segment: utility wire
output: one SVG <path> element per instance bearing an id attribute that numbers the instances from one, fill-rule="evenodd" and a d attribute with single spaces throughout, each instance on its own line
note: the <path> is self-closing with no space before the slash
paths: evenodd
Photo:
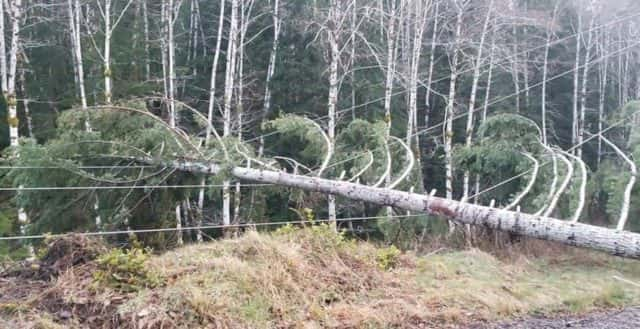
<path id="1" fill-rule="evenodd" d="M 160 228 L 148 229 L 126 230 L 121 230 L 97 232 L 86 232 L 58 234 L 48 234 L 28 235 L 0 237 L 0 241 L 25 240 L 63 237 L 72 234 L 82 236 L 101 236 L 120 235 L 136 233 L 158 233 L 162 232 L 187 231 L 211 229 L 225 229 L 234 228 L 257 227 L 261 227 L 280 226 L 298 224 L 307 224 L 333 222 L 350 222 L 362 220 L 383 219 L 390 218 L 389 216 L 386 215 L 382 216 L 358 217 L 341 218 L 336 220 L 324 219 L 289 221 L 268 222 L 262 223 L 248 223 L 224 225 L 212 225 L 190 226 L 178 228 Z M 411 215 L 397 215 L 391 216 L 391 218 L 405 218 L 426 216 L 423 214 L 413 214 Z"/>

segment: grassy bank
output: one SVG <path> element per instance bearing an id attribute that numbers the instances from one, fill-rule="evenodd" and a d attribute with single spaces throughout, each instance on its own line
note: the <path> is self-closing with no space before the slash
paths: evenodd
<path id="1" fill-rule="evenodd" d="M 5 276 L 0 283 L 1 327 L 17 328 L 34 327 L 48 328 L 82 326 L 118 328 L 317 328 L 326 327 L 345 328 L 432 327 L 458 326 L 477 321 L 492 321 L 521 315 L 562 312 L 581 313 L 596 309 L 640 304 L 640 288 L 613 277 L 640 282 L 640 262 L 619 259 L 600 254 L 558 247 L 547 250 L 543 256 L 528 252 L 510 253 L 509 257 L 498 257 L 476 249 L 461 251 L 442 249 L 421 255 L 400 253 L 397 249 L 346 239 L 323 226 L 304 229 L 285 228 L 274 234 L 245 233 L 242 237 L 186 247 L 158 256 L 124 254 L 118 251 L 60 272 L 53 280 Z"/>

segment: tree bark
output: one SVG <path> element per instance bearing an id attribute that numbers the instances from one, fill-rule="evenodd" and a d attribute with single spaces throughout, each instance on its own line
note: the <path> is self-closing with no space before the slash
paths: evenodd
<path id="1" fill-rule="evenodd" d="M 622 257 L 640 259 L 640 234 L 619 230 L 615 230 L 578 223 L 573 223 L 549 217 L 542 217 L 506 210 L 482 206 L 426 195 L 366 186 L 359 184 L 265 170 L 236 167 L 231 170 L 231 174 L 238 179 L 298 188 L 309 191 L 338 195 L 354 200 L 363 201 L 385 206 L 391 206 L 407 210 L 439 216 L 461 223 L 487 227 L 493 229 L 544 240 L 554 241 L 573 246 L 598 250 Z M 192 162 L 182 160 L 164 164 L 182 171 L 209 175 L 218 173 L 222 170 L 219 164 Z M 144 162 L 154 163 L 153 159 L 139 159 Z"/>
<path id="2" fill-rule="evenodd" d="M 5 23 L 4 16 L 5 10 L 4 5 L 4 1 L 0 1 L 0 13 L 3 13 L 0 16 L 0 87 L 2 90 L 3 95 L 6 101 L 7 93 L 7 57 L 6 53 L 5 32 Z M 9 10 L 10 8 L 6 9 Z"/>
<path id="3" fill-rule="evenodd" d="M 271 109 L 271 81 L 275 72 L 275 70 L 281 25 L 281 20 L 279 16 L 279 0 L 275 0 L 272 17 L 273 21 L 274 38 L 270 55 L 265 82 L 265 91 L 263 105 L 263 122 L 268 116 Z M 260 136 L 259 154 L 261 157 L 264 152 L 264 136 Z"/>
<path id="4" fill-rule="evenodd" d="M 578 137 L 579 123 L 578 103 L 579 83 L 580 63 L 582 24 L 582 16 L 580 12 L 578 12 L 578 24 L 576 34 L 576 45 L 574 69 L 573 84 L 573 105 L 572 133 L 572 137 L 571 141 L 572 145 L 576 145 Z M 575 152 L 575 148 L 574 150 L 571 152 Z"/>
<path id="5" fill-rule="evenodd" d="M 237 50 L 238 24 L 238 10 L 239 0 L 232 0 L 230 25 L 228 43 L 226 67 L 224 102 L 223 135 L 227 137 L 231 136 L 232 104 L 233 91 L 235 84 L 235 78 Z M 223 183 L 223 225 L 230 225 L 231 221 L 231 212 L 230 210 L 231 202 L 230 181 L 226 180 Z"/>
<path id="6" fill-rule="evenodd" d="M 490 0 L 484 22 L 479 45 L 475 59 L 475 63 L 473 71 L 472 85 L 467 114 L 466 136 L 465 145 L 467 147 L 471 147 L 472 143 L 474 123 L 474 117 L 478 86 L 481 73 L 480 71 L 483 60 L 483 49 L 488 31 L 489 23 L 493 8 L 493 0 Z M 467 201 L 469 194 L 470 186 L 470 175 L 469 171 L 465 171 L 463 181 L 463 199 Z"/>
<path id="7" fill-rule="evenodd" d="M 591 57 L 590 59 L 591 53 L 593 34 L 592 29 L 595 24 L 595 13 L 592 13 L 591 21 L 589 25 L 589 29 L 586 46 L 585 57 L 583 68 L 583 74 L 581 90 L 580 95 L 580 111 L 578 125 L 578 131 L 577 142 L 579 146 L 577 149 L 577 156 L 582 158 L 583 144 L 585 128 L 586 107 L 587 95 L 588 76 L 589 72 Z"/>
<path id="8" fill-rule="evenodd" d="M 457 15 L 454 40 L 453 43 L 453 51 L 451 63 L 451 68 L 449 92 L 447 100 L 446 112 L 445 137 L 444 135 L 445 144 L 444 148 L 445 152 L 445 169 L 446 179 L 445 183 L 446 191 L 446 199 L 453 199 L 453 158 L 452 154 L 453 150 L 453 124 L 455 112 L 455 107 L 456 85 L 458 74 L 459 44 L 463 20 L 463 8 L 459 7 L 457 9 Z M 454 225 L 450 221 L 450 231 L 454 230 Z"/>

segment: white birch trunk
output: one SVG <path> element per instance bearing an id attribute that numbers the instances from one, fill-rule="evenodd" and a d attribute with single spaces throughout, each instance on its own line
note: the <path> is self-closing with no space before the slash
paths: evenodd
<path id="1" fill-rule="evenodd" d="M 231 136 L 232 104 L 233 91 L 235 84 L 237 48 L 238 26 L 238 10 L 239 0 L 232 0 L 230 25 L 228 43 L 226 67 L 224 102 L 223 135 L 227 137 Z M 230 225 L 231 221 L 231 209 L 230 211 L 231 202 L 230 181 L 226 179 L 223 183 L 223 208 L 222 212 L 223 218 L 223 225 Z"/>
<path id="2" fill-rule="evenodd" d="M 142 0 L 142 12 L 143 18 L 144 40 L 145 66 L 145 75 L 146 81 L 151 81 L 151 73 L 150 62 L 151 64 L 150 55 L 150 49 L 149 26 L 148 11 L 147 4 L 147 0 Z"/>
<path id="3" fill-rule="evenodd" d="M 4 16 L 5 10 L 4 5 L 4 1 L 0 0 L 0 13 L 3 13 L 0 16 L 0 87 L 2 90 L 3 95 L 6 101 L 7 95 L 7 59 L 6 51 L 5 34 L 5 23 Z M 11 10 L 8 7 L 7 10 Z"/>
<path id="4" fill-rule="evenodd" d="M 494 16 L 493 25 L 492 38 L 491 42 L 489 58 L 489 65 L 486 88 L 485 90 L 484 101 L 481 120 L 483 124 L 486 120 L 490 102 L 491 90 L 493 77 L 494 61 L 496 46 L 496 40 L 497 18 Z M 475 192 L 474 203 L 479 203 L 480 183 L 480 179 L 479 175 L 476 175 L 475 180 Z"/>
<path id="5" fill-rule="evenodd" d="M 465 143 L 466 147 L 471 147 L 472 143 L 474 123 L 474 117 L 477 94 L 479 80 L 481 74 L 480 70 L 483 62 L 483 50 L 489 26 L 490 19 L 493 8 L 493 0 L 490 0 L 484 22 L 479 45 L 475 59 L 469 105 L 467 113 L 466 138 Z M 470 175 L 469 171 L 464 171 L 463 192 L 463 199 L 468 201 L 470 186 Z"/>
<path id="6" fill-rule="evenodd" d="M 453 137 L 453 121 L 455 113 L 455 107 L 456 85 L 458 75 L 459 43 L 461 35 L 461 31 L 463 20 L 463 12 L 462 8 L 458 8 L 455 30 L 453 52 L 451 62 L 451 68 L 449 92 L 447 100 L 446 113 L 445 136 L 444 135 L 445 143 L 444 149 L 445 151 L 445 168 L 446 180 L 445 184 L 446 190 L 446 199 L 453 199 L 453 159 L 452 155 Z M 451 221 L 450 224 L 450 232 L 452 232 L 455 227 Z"/>
<path id="7" fill-rule="evenodd" d="M 9 3 L 9 14 L 12 26 L 11 33 L 11 41 L 9 51 L 9 64 L 6 79 L 6 88 L 5 98 L 7 103 L 10 145 L 11 147 L 16 148 L 19 144 L 19 129 L 18 131 L 19 121 L 17 111 L 16 82 L 18 54 L 20 50 L 20 26 L 22 14 L 22 0 L 14 0 Z M 20 225 L 20 230 L 22 234 L 26 234 L 26 230 L 29 220 L 26 211 L 22 208 L 18 208 L 18 221 Z M 30 256 L 34 255 L 33 245 L 28 244 L 28 249 Z M 4 35 L 1 36 L 4 40 Z"/>
<path id="8" fill-rule="evenodd" d="M 105 0 L 104 17 L 104 52 L 103 56 L 104 78 L 104 96 L 106 104 L 112 104 L 112 84 L 111 55 L 111 39 L 112 35 L 111 18 L 111 0 Z"/>
<path id="9" fill-rule="evenodd" d="M 603 37 L 601 51 L 601 55 L 604 59 L 600 67 L 600 92 L 599 96 L 598 117 L 598 133 L 600 134 L 602 131 L 605 118 L 604 116 L 605 108 L 605 100 L 607 89 L 608 76 L 609 56 L 607 56 L 607 48 L 609 44 L 609 33 L 605 30 L 603 33 Z M 602 140 L 599 136 L 598 140 L 597 157 L 597 164 L 599 168 L 602 157 Z"/>
<path id="10" fill-rule="evenodd" d="M 281 20 L 279 16 L 279 0 L 275 0 L 274 5 L 272 18 L 273 20 L 274 39 L 271 50 L 265 83 L 265 91 L 263 105 L 263 120 L 265 120 L 271 111 L 271 81 L 275 72 L 275 70 L 281 25 Z M 264 137 L 260 136 L 259 155 L 262 156 L 264 152 Z"/>
<path id="11" fill-rule="evenodd" d="M 551 41 L 553 34 L 552 30 L 555 23 L 557 13 L 559 6 L 557 3 L 554 8 L 553 15 L 551 20 L 548 24 L 546 31 L 546 42 L 544 51 L 543 68 L 542 66 L 543 73 L 541 91 L 542 96 L 541 105 L 541 123 L 542 141 L 544 145 L 548 145 L 547 132 L 547 90 L 548 64 Z"/>
<path id="12" fill-rule="evenodd" d="M 589 77 L 589 72 L 591 57 L 590 59 L 591 53 L 593 33 L 592 30 L 595 24 L 595 15 L 592 15 L 591 21 L 589 25 L 589 29 L 586 46 L 585 57 L 583 68 L 583 74 L 581 90 L 580 95 L 580 111 L 578 125 L 578 131 L 577 142 L 579 146 L 576 151 L 579 158 L 582 158 L 582 151 L 584 146 L 583 144 L 585 128 L 586 105 L 587 97 L 587 88 Z"/>
<path id="13" fill-rule="evenodd" d="M 578 24 L 576 34 L 576 53 L 574 66 L 573 83 L 573 98 L 572 133 L 572 137 L 571 141 L 572 145 L 576 145 L 578 140 L 579 120 L 578 106 L 579 98 L 578 100 L 579 86 L 580 60 L 581 47 L 582 21 L 582 17 L 581 13 L 578 13 Z M 571 152 L 575 152 L 575 148 L 574 150 Z"/>
<path id="14" fill-rule="evenodd" d="M 215 50 L 214 55 L 211 72 L 207 120 L 207 124 L 205 140 L 205 146 L 209 146 L 213 129 L 213 117 L 215 102 L 216 81 L 218 64 L 220 52 L 223 28 L 225 7 L 225 3 L 223 0 L 220 4 L 220 8 L 218 20 L 218 25 Z M 204 209 L 205 191 L 204 187 L 201 187 L 198 197 L 198 221 L 197 225 L 201 226 L 204 215 Z M 202 242 L 202 233 L 199 229 L 196 233 L 196 238 L 198 242 Z M 206 185 L 206 178 L 201 178 L 201 186 Z"/>
<path id="15" fill-rule="evenodd" d="M 238 179 L 298 188 L 305 190 L 341 196 L 354 200 L 368 202 L 384 206 L 391 206 L 411 211 L 441 216 L 460 223 L 487 227 L 493 229 L 544 240 L 554 241 L 573 246 L 598 250 L 622 257 L 640 259 L 640 234 L 619 230 L 615 230 L 578 223 L 573 223 L 549 217 L 538 216 L 451 200 L 422 194 L 415 194 L 383 188 L 371 187 L 353 183 L 265 170 L 235 167 L 231 170 L 231 174 Z M 221 167 L 215 164 L 180 161 L 174 161 L 165 165 L 184 171 L 203 174 L 215 174 L 221 172 Z M 142 159 L 143 162 L 154 163 L 153 159 Z"/>
<path id="16" fill-rule="evenodd" d="M 434 69 L 435 61 L 435 52 L 437 41 L 437 37 L 439 17 L 439 6 L 440 2 L 436 0 L 434 11 L 434 19 L 430 51 L 429 68 L 427 81 L 425 95 L 425 128 L 429 128 L 431 108 L 430 98 L 431 94 L 431 89 L 433 78 Z"/>
<path id="17" fill-rule="evenodd" d="M 611 141 L 603 136 L 600 132 L 600 138 L 612 148 L 630 167 L 630 178 L 625 189 L 623 199 L 623 203 L 620 211 L 620 215 L 619 220 L 617 226 L 617 230 L 621 231 L 624 230 L 628 217 L 630 206 L 631 200 L 631 196 L 637 177 L 637 168 L 634 161 L 631 159 Z"/>
<path id="18" fill-rule="evenodd" d="M 388 18 L 386 22 L 387 27 L 386 40 L 387 51 L 386 58 L 385 87 L 384 102 L 385 121 L 387 125 L 386 132 L 387 144 L 389 139 L 392 122 L 391 103 L 395 76 L 395 72 L 397 52 L 397 38 L 396 33 L 398 20 L 397 15 L 396 1 L 390 1 L 389 6 Z M 393 209 L 390 207 L 386 207 L 386 212 L 389 219 L 393 216 Z M 391 175 L 386 175 L 385 181 L 387 186 L 391 184 Z M 390 167 L 391 158 L 388 155 L 387 159 L 388 167 Z M 384 5 L 381 1 L 381 6 L 385 6 Z"/>
<path id="19" fill-rule="evenodd" d="M 338 68 L 340 52 L 339 45 L 339 32 L 336 25 L 339 21 L 340 10 L 339 6 L 340 0 L 331 0 L 329 18 L 330 21 L 334 26 L 329 30 L 328 35 L 330 50 L 329 85 L 328 106 L 328 130 L 327 134 L 330 140 L 332 148 L 335 143 L 336 115 L 336 111 L 339 89 Z M 336 227 L 336 203 L 335 196 L 329 194 L 328 199 L 328 217 L 332 226 Z"/>
<path id="20" fill-rule="evenodd" d="M 169 118 L 169 123 L 172 128 L 176 128 L 177 122 L 177 116 L 175 102 L 175 55 L 174 32 L 174 13 L 175 9 L 173 0 L 168 0 L 167 13 L 167 28 L 168 64 L 169 78 L 168 76 Z"/>

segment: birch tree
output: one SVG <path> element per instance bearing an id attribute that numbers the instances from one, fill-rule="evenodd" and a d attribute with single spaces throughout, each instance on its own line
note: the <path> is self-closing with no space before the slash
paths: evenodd
<path id="1" fill-rule="evenodd" d="M 207 122 L 205 140 L 205 145 L 210 146 L 212 133 L 218 134 L 214 131 L 213 124 L 214 109 L 216 102 L 216 83 L 218 63 L 220 55 L 222 37 L 225 14 L 225 1 L 221 1 L 220 3 L 217 28 L 217 33 L 214 54 L 211 71 L 207 117 Z M 196 225 L 201 226 L 204 215 L 204 209 L 205 191 L 204 186 L 206 182 L 206 178 L 204 176 L 201 180 L 201 187 L 198 196 L 198 221 Z M 196 238 L 198 242 L 202 242 L 202 234 L 199 229 L 196 233 Z"/>
<path id="2" fill-rule="evenodd" d="M 104 39 L 102 51 L 97 47 L 96 40 L 92 39 L 95 48 L 98 55 L 103 61 L 104 89 L 104 99 L 106 104 L 112 104 L 112 78 L 113 74 L 111 64 L 111 42 L 114 31 L 120 23 L 130 5 L 133 3 L 133 0 L 126 0 L 124 7 L 118 11 L 114 6 L 113 0 L 99 0 L 96 2 L 103 21 L 103 29 Z M 113 17 L 115 17 L 115 21 L 111 22 Z"/>
<path id="3" fill-rule="evenodd" d="M 271 110 L 271 81 L 275 72 L 276 61 L 279 44 L 279 40 L 281 27 L 280 6 L 279 0 L 274 0 L 272 13 L 273 27 L 273 41 L 268 64 L 267 73 L 265 80 L 265 88 L 263 106 L 263 120 L 268 116 Z M 262 155 L 264 151 L 264 138 L 262 135 L 260 138 L 259 154 Z"/>
<path id="4" fill-rule="evenodd" d="M 237 65 L 238 37 L 238 20 L 239 0 L 231 0 L 230 26 L 228 36 L 228 45 L 226 55 L 226 62 L 224 96 L 223 131 L 223 137 L 231 137 L 232 106 L 233 94 L 235 85 L 235 81 Z M 230 181 L 226 180 L 223 183 L 223 207 L 222 211 L 223 225 L 231 225 L 231 212 L 230 208 L 231 204 Z"/>
<path id="5" fill-rule="evenodd" d="M 589 71 L 590 67 L 593 33 L 593 28 L 595 25 L 596 20 L 595 5 L 595 1 L 591 0 L 588 9 L 591 15 L 589 26 L 589 30 L 587 33 L 587 39 L 584 59 L 582 83 L 580 94 L 580 112 L 578 122 L 578 134 L 576 142 L 580 145 L 577 149 L 577 157 L 582 158 L 583 143 L 585 130 L 586 105 L 587 99 L 587 87 L 589 79 Z"/>
<path id="6" fill-rule="evenodd" d="M 489 0 L 488 7 L 486 11 L 485 17 L 476 56 L 475 57 L 475 63 L 473 67 L 473 73 L 470 98 L 467 114 L 466 137 L 465 141 L 466 147 L 470 147 L 472 143 L 474 123 L 474 117 L 477 93 L 481 72 L 480 73 L 481 66 L 484 61 L 483 54 L 483 50 L 485 42 L 489 29 L 489 24 L 493 9 L 493 0 Z M 470 172 L 465 171 L 463 180 L 463 199 L 467 200 L 469 196 Z"/>
<path id="7" fill-rule="evenodd" d="M 541 123 L 542 141 L 545 146 L 548 142 L 547 137 L 547 80 L 549 68 L 549 54 L 551 46 L 551 42 L 554 35 L 553 29 L 555 28 L 556 18 L 559 7 L 559 3 L 558 1 L 554 7 L 553 13 L 551 18 L 548 22 L 546 28 L 546 41 L 544 49 L 544 53 L 542 69 L 541 104 Z"/>
<path id="8" fill-rule="evenodd" d="M 446 119 L 445 124 L 444 140 L 445 162 L 445 176 L 446 199 L 453 199 L 453 159 L 452 155 L 453 149 L 453 123 L 455 112 L 456 89 L 457 85 L 460 45 L 464 12 L 467 2 L 463 0 L 456 0 L 452 2 L 456 13 L 455 30 L 450 53 L 450 77 L 449 90 L 445 115 Z M 449 224 L 451 233 L 455 229 L 452 221 Z"/>

